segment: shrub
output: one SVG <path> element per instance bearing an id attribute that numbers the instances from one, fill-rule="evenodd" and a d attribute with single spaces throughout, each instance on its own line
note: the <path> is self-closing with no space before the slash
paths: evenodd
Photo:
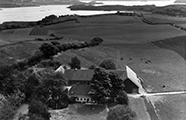
<path id="1" fill-rule="evenodd" d="M 108 60 L 103 60 L 103 61 L 99 66 L 106 69 L 111 70 L 112 70 L 116 69 L 116 65 L 112 59 L 106 59 Z"/>
<path id="2" fill-rule="evenodd" d="M 60 62 L 52 60 L 42 60 L 38 65 L 38 67 L 42 67 L 46 68 L 47 67 L 51 67 L 55 69 L 56 69 L 61 65 Z"/>
<path id="3" fill-rule="evenodd" d="M 17 112 L 17 110 L 21 104 L 24 100 L 24 96 L 21 92 L 17 92 L 19 93 L 16 93 L 8 97 L 6 97 L 6 99 L 1 101 L 1 106 L 2 104 L 0 111 L 0 120 L 12 120 L 14 116 Z"/>
<path id="4" fill-rule="evenodd" d="M 119 91 L 117 95 L 116 100 L 118 104 L 123 104 L 128 105 L 129 99 L 128 101 L 128 97 L 125 91 Z"/>
<path id="5" fill-rule="evenodd" d="M 41 84 L 37 87 L 33 95 L 33 98 L 40 101 L 44 103 L 49 107 L 55 109 L 59 109 L 64 108 L 68 106 L 68 97 L 66 91 L 64 91 L 63 86 L 67 85 L 67 82 L 65 78 L 61 74 L 57 73 L 48 73 L 43 77 L 41 78 L 42 80 Z"/>
<path id="6" fill-rule="evenodd" d="M 132 111 L 129 107 L 130 106 L 122 105 L 119 105 L 115 106 L 109 110 L 107 118 L 107 120 L 136 120 L 136 116 L 135 112 Z"/>
<path id="7" fill-rule="evenodd" d="M 103 39 L 102 39 L 98 37 L 95 38 L 90 41 L 92 47 L 93 46 L 98 45 L 103 42 Z"/>
<path id="8" fill-rule="evenodd" d="M 81 65 L 80 67 L 81 62 L 77 57 L 73 57 L 71 60 L 71 64 L 70 62 L 69 64 L 72 70 L 73 69 L 81 69 Z"/>
<path id="9" fill-rule="evenodd" d="M 59 52 L 59 49 L 55 46 L 49 43 L 46 43 L 42 44 L 40 48 L 39 47 L 40 51 L 42 51 L 43 54 L 45 58 L 50 58 L 55 55 Z"/>

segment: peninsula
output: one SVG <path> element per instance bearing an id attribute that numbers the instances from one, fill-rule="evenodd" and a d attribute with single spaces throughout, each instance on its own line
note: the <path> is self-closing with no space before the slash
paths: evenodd
<path id="1" fill-rule="evenodd" d="M 160 7 L 153 5 L 134 6 L 115 5 L 110 5 L 98 6 L 94 6 L 78 5 L 73 5 L 69 7 L 69 9 L 74 10 L 98 10 L 103 11 L 101 10 L 106 11 L 132 11 L 149 12 L 154 14 L 158 14 L 170 16 L 185 17 L 186 17 L 186 5 L 171 5 Z"/>

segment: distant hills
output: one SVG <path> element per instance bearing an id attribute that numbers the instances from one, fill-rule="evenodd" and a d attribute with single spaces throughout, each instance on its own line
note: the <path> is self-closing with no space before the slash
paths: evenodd
<path id="1" fill-rule="evenodd" d="M 9 7 L 16 7 L 31 6 L 43 5 L 56 4 L 77 4 L 82 3 L 78 1 L 80 0 L 0 0 L 0 7 L 4 8 Z"/>
<path id="2" fill-rule="evenodd" d="M 175 3 L 186 3 L 186 0 L 176 0 Z"/>

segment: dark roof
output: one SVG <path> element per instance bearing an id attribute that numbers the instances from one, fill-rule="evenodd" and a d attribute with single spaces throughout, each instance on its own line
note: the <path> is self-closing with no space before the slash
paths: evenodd
<path id="1" fill-rule="evenodd" d="M 94 70 L 81 70 L 67 69 L 69 70 L 65 70 L 64 76 L 70 81 L 91 81 L 92 78 L 94 74 Z M 114 72 L 118 74 L 120 78 L 124 79 L 123 80 L 127 79 L 127 75 L 125 70 L 106 70 L 109 72 Z"/>
<path id="2" fill-rule="evenodd" d="M 69 92 L 70 97 L 71 96 L 78 97 L 78 96 L 89 97 L 89 95 L 88 94 L 91 88 L 91 86 L 90 85 L 86 85 L 76 84 L 72 86 Z"/>
<path id="3" fill-rule="evenodd" d="M 73 81 L 77 80 L 86 81 L 91 81 L 92 77 L 93 77 L 94 71 L 92 70 L 80 70 L 68 69 L 70 70 L 65 70 L 64 76 L 69 80 L 75 80 Z"/>

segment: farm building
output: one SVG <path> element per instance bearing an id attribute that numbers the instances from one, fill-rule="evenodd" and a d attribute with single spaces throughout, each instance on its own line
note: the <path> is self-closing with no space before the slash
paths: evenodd
<path id="1" fill-rule="evenodd" d="M 90 85 L 94 72 L 94 70 L 82 70 L 67 69 L 64 73 L 64 77 L 68 79 L 69 80 L 69 84 L 71 87 L 69 91 L 69 96 L 77 98 L 74 100 L 77 102 L 86 103 L 90 103 L 94 102 L 90 97 L 88 94 L 91 88 Z M 127 65 L 126 70 L 110 70 L 107 72 L 116 72 L 119 76 L 122 80 L 123 79 L 125 86 L 125 91 L 130 94 L 136 94 L 140 93 L 142 88 L 140 78 L 139 80 L 135 72 L 133 72 Z"/>

